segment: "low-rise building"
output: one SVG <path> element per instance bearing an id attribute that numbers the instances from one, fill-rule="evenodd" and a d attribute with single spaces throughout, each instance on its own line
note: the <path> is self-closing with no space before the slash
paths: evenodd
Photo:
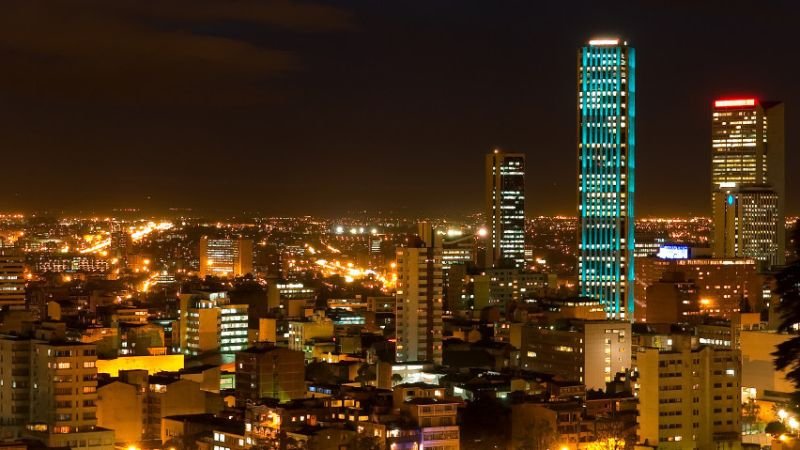
<path id="1" fill-rule="evenodd" d="M 607 383 L 611 381 L 616 373 L 631 369 L 631 323 L 626 321 L 592 321 L 570 320 L 568 321 L 557 321 L 551 324 L 541 324 L 511 325 L 521 327 L 520 336 L 520 367 L 524 369 L 556 375 L 563 379 L 577 381 L 586 385 L 587 389 L 604 389 Z"/>
<path id="2" fill-rule="evenodd" d="M 269 343 L 260 343 L 236 354 L 236 396 L 242 402 L 259 400 L 263 398 L 272 398 L 281 401 L 286 401 L 305 397 L 306 392 L 305 377 L 305 361 L 304 354 L 300 351 L 279 347 Z"/>

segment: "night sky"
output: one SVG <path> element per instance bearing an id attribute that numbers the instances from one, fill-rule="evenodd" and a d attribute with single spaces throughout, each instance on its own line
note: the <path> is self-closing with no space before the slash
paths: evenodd
<path id="1" fill-rule="evenodd" d="M 0 5 L 0 116 L 2 159 L 0 211 L 101 211 L 128 207 L 156 213 L 170 207 L 191 207 L 210 214 L 245 210 L 271 214 L 342 214 L 358 210 L 393 211 L 403 215 L 460 214 L 481 210 L 484 154 L 495 146 L 528 154 L 528 214 L 575 214 L 575 122 L 576 50 L 586 39 L 618 34 L 637 48 L 637 207 L 639 216 L 662 214 L 705 214 L 709 206 L 710 104 L 715 97 L 748 94 L 787 102 L 787 212 L 800 213 L 800 155 L 799 7 L 791 1 L 686 1 L 578 2 L 433 0 L 308 2 L 241 0 L 5 0 Z"/>

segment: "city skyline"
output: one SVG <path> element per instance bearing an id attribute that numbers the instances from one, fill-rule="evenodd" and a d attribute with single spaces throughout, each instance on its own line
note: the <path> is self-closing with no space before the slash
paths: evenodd
<path id="1" fill-rule="evenodd" d="M 47 0 L 8 0 L 0 5 L 0 114 L 4 149 L 0 193 L 0 436 L 5 450 L 800 450 L 800 183 L 792 175 L 800 163 L 793 105 L 800 103 L 792 9 L 788 2 L 684 1 L 473 2 L 461 0 L 387 2 L 260 0 Z"/>
<path id="2" fill-rule="evenodd" d="M 470 181 L 482 172 L 479 156 L 496 147 L 525 154 L 533 164 L 528 179 L 528 214 L 574 214 L 573 158 L 574 124 L 573 59 L 569 56 L 580 43 L 594 36 L 623 35 L 640 50 L 640 184 L 637 209 L 643 215 L 710 215 L 710 200 L 701 195 L 707 186 L 710 125 L 707 118 L 714 99 L 740 95 L 783 100 L 787 106 L 787 168 L 799 163 L 791 143 L 797 140 L 791 112 L 800 95 L 788 75 L 795 63 L 778 57 L 790 51 L 790 8 L 771 3 L 754 15 L 744 5 L 726 5 L 721 15 L 715 5 L 664 4 L 646 8 L 625 2 L 607 7 L 587 4 L 568 13 L 555 6 L 408 5 L 376 7 L 344 3 L 338 8 L 310 4 L 257 7 L 251 16 L 210 3 L 203 14 L 168 8 L 142 12 L 133 4 L 98 7 L 94 14 L 76 18 L 73 9 L 56 3 L 48 26 L 63 33 L 31 38 L 21 28 L 36 16 L 37 6 L 23 1 L 3 16 L 8 25 L 0 35 L 11 70 L 4 75 L 8 163 L 19 168 L 6 176 L 0 186 L 8 194 L 4 209 L 23 211 L 108 211 L 114 208 L 139 208 L 147 212 L 189 207 L 197 211 L 260 211 L 266 214 L 329 214 L 344 210 L 375 210 L 387 204 L 402 214 L 441 212 L 460 214 L 481 209 L 480 188 Z M 60 63 L 49 66 L 30 55 L 36 51 L 87 69 L 78 75 Z M 157 51 L 152 58 L 133 58 L 157 49 L 165 41 L 181 49 L 169 63 Z M 196 55 L 205 40 L 223 46 L 210 65 Z M 733 27 L 753 30 L 751 37 L 720 42 L 714 37 Z M 787 213 L 799 212 L 798 187 L 790 177 L 787 187 Z M 136 78 L 98 62 L 106 59 L 120 67 L 161 73 Z M 131 44 L 110 50 L 94 43 L 81 50 L 80 43 L 100 41 L 122 38 Z M 428 192 L 437 189 L 458 193 L 444 208 Z M 414 171 L 420 183 L 382 175 L 394 171 Z M 85 25 L 81 34 L 61 23 L 69 18 Z M 703 23 L 673 32 L 672 23 Z M 475 23 L 487 24 L 492 33 L 476 33 Z M 741 54 L 762 54 L 758 61 L 741 60 Z M 210 73 L 182 84 L 187 74 Z M 185 40 L 178 39 L 183 28 L 192 31 Z"/>

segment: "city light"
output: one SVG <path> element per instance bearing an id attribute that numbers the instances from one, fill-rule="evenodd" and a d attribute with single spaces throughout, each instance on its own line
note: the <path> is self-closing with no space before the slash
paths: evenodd
<path id="1" fill-rule="evenodd" d="M 800 306 L 796 301 L 800 271 L 800 224 L 795 180 L 796 83 L 793 4 L 722 8 L 709 15 L 703 8 L 621 7 L 593 1 L 558 12 L 520 2 L 483 2 L 478 15 L 472 5 L 380 7 L 359 2 L 279 2 L 197 2 L 125 2 L 122 7 L 89 0 L 94 11 L 16 0 L 0 7 L 4 100 L 4 193 L 0 223 L 0 416 L 7 447 L 113 450 L 245 450 L 303 448 L 615 450 L 755 449 L 800 450 Z M 689 23 L 679 38 L 662 32 Z M 531 27 L 531 15 L 548 27 Z"/>
<path id="2" fill-rule="evenodd" d="M 145 224 L 138 227 L 131 227 L 130 231 L 130 235 L 133 241 L 138 241 L 155 231 L 166 231 L 173 228 L 173 223 L 166 221 L 164 221 L 157 223 L 150 221 Z"/>
<path id="3" fill-rule="evenodd" d="M 604 38 L 600 39 L 593 39 L 589 41 L 589 45 L 596 46 L 614 46 L 619 45 L 620 41 L 619 39 L 613 39 Z"/>
<path id="4" fill-rule="evenodd" d="M 748 98 L 746 99 L 735 99 L 717 100 L 713 103 L 715 107 L 731 107 L 754 106 L 757 101 L 753 98 Z"/>
<path id="5" fill-rule="evenodd" d="M 84 254 L 89 253 L 93 253 L 98 252 L 107 247 L 111 244 L 111 239 L 107 238 L 95 244 L 90 247 L 79 250 L 79 253 Z"/>

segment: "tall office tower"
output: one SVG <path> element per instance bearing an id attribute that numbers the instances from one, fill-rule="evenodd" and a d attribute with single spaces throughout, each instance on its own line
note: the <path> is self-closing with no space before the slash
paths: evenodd
<path id="1" fill-rule="evenodd" d="M 23 305 L 25 304 L 24 257 L 16 248 L 0 248 L 0 307 Z"/>
<path id="2" fill-rule="evenodd" d="M 753 98 L 715 100 L 712 116 L 712 203 L 714 207 L 715 228 L 725 228 L 725 222 L 716 222 L 725 218 L 726 214 L 720 209 L 727 208 L 727 191 L 753 186 L 772 189 L 777 195 L 777 214 L 770 219 L 763 216 L 755 217 L 743 217 L 744 220 L 754 220 L 760 224 L 741 224 L 743 229 L 761 227 L 760 223 L 773 219 L 776 223 L 771 227 L 777 229 L 777 247 L 774 255 L 770 256 L 768 265 L 782 265 L 785 261 L 785 176 L 784 157 L 785 149 L 784 126 L 784 103 L 772 101 L 759 101 Z M 727 251 L 733 248 L 726 244 L 721 244 L 715 247 L 715 257 L 733 257 L 735 253 L 716 253 L 716 251 Z M 716 200 L 722 194 L 726 201 Z"/>
<path id="3" fill-rule="evenodd" d="M 609 318 L 633 320 L 634 249 L 635 123 L 635 50 L 619 39 L 597 39 L 591 41 L 578 52 L 578 154 L 579 282 L 581 295 L 599 299 Z"/>
<path id="4" fill-rule="evenodd" d="M 209 275 L 224 278 L 246 275 L 253 272 L 253 242 L 249 239 L 210 239 L 204 236 L 200 242 L 200 268 L 199 275 L 201 279 Z"/>
<path id="5" fill-rule="evenodd" d="M 726 257 L 752 258 L 759 262 L 759 267 L 763 269 L 782 264 L 784 251 L 780 244 L 780 229 L 785 227 L 779 213 L 779 194 L 768 185 L 750 186 L 743 186 L 718 190 L 714 196 L 714 238 L 713 242 L 714 254 Z"/>
<path id="6" fill-rule="evenodd" d="M 441 365 L 442 359 L 442 337 L 443 325 L 442 318 L 443 304 L 442 247 L 435 234 L 427 224 L 421 224 L 420 236 L 428 236 L 427 242 L 418 236 L 414 242 L 397 249 L 396 258 L 398 276 L 396 294 L 396 358 L 398 362 L 431 361 Z"/>
<path id="7" fill-rule="evenodd" d="M 520 268 L 525 268 L 525 155 L 518 153 L 506 153 L 497 149 L 486 156 L 485 168 L 486 178 L 486 217 L 488 228 L 488 243 L 486 251 L 486 267 L 510 266 Z"/>

